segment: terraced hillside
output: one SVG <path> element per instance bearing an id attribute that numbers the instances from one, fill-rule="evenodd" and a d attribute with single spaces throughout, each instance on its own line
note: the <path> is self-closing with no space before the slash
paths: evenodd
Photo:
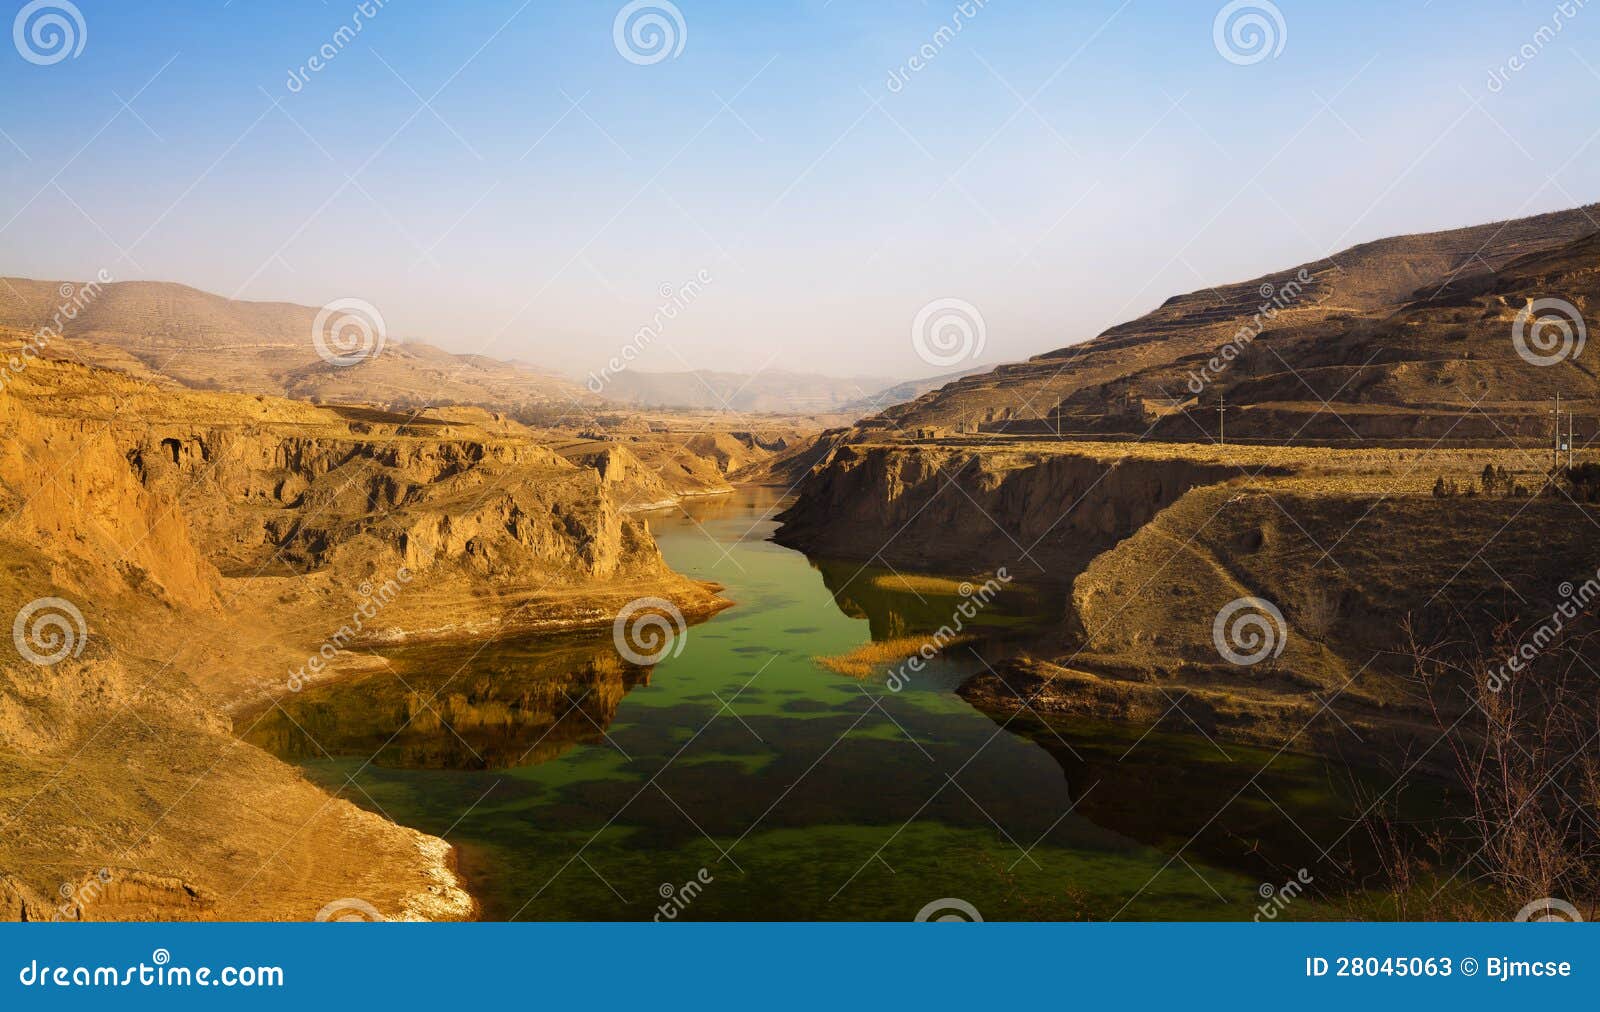
<path id="1" fill-rule="evenodd" d="M 1596 305 L 1595 233 L 1600 231 L 1600 204 L 1525 219 L 1370 242 L 1310 263 L 1241 283 L 1179 295 L 1139 320 L 1113 327 L 1095 339 L 955 382 L 862 423 L 868 439 L 932 429 L 1040 435 L 1117 433 L 1166 439 L 1210 441 L 1218 434 L 1220 398 L 1228 404 L 1227 425 L 1234 437 L 1357 442 L 1372 439 L 1530 439 L 1549 427 L 1541 414 L 1557 390 L 1580 401 L 1579 410 L 1593 418 L 1597 391 L 1594 368 L 1580 357 L 1548 370 L 1528 366 L 1511 343 L 1516 316 L 1532 299 L 1559 298 L 1590 314 Z"/>

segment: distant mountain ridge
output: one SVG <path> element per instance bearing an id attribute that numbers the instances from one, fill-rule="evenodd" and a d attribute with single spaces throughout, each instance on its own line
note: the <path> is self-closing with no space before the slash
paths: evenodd
<path id="1" fill-rule="evenodd" d="M 891 406 L 920 397 L 965 377 L 985 373 L 994 367 L 985 365 L 929 378 L 910 380 L 891 386 L 844 406 L 840 411 L 866 415 L 875 414 Z"/>
<path id="2" fill-rule="evenodd" d="M 609 377 L 600 392 L 523 361 L 452 352 L 418 341 L 386 340 L 380 354 L 347 366 L 328 361 L 313 341 L 322 309 L 290 303 L 233 300 L 178 283 L 137 281 L 103 283 L 12 278 L 0 278 L 0 326 L 33 332 L 55 323 L 93 364 L 157 374 L 187 387 L 285 396 L 320 403 L 362 403 L 397 410 L 459 405 L 479 407 L 542 423 L 563 417 L 579 422 L 599 411 L 617 407 L 708 410 L 772 414 L 867 414 L 926 389 L 929 382 L 872 376 L 838 377 L 774 370 L 752 374 L 711 370 L 659 373 L 628 369 Z M 60 311 L 71 303 L 72 319 L 64 319 Z"/>
<path id="3" fill-rule="evenodd" d="M 601 402 L 576 384 L 528 366 L 477 355 L 452 353 L 424 343 L 388 340 L 379 355 L 348 366 L 336 365 L 320 354 L 313 340 L 321 309 L 287 303 L 232 300 L 180 284 L 164 282 L 112 282 L 96 286 L 89 283 L 0 278 L 0 326 L 31 332 L 51 324 L 65 301 L 81 304 L 73 318 L 62 322 L 61 335 L 86 345 L 98 364 L 117 366 L 118 354 L 129 356 L 146 368 L 189 387 L 286 396 L 321 403 L 364 403 L 399 409 L 441 405 L 470 405 L 524 416 L 569 410 L 578 418 Z"/>
<path id="4" fill-rule="evenodd" d="M 853 406 L 871 402 L 872 396 L 903 382 L 890 377 L 838 377 L 768 369 L 754 374 L 705 370 L 677 372 L 653 372 L 631 369 L 613 374 L 606 382 L 600 396 L 635 407 L 678 408 L 764 413 L 828 413 L 848 411 Z"/>

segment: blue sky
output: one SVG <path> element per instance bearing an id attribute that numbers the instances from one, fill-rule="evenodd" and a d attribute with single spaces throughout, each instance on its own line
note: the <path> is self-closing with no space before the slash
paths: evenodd
<path id="1" fill-rule="evenodd" d="M 356 1 L 76 2 L 88 33 L 81 53 L 44 66 L 0 49 L 0 274 L 174 280 L 235 297 L 317 303 L 358 296 L 381 308 L 392 334 L 582 373 L 597 368 L 657 312 L 663 290 L 705 270 L 714 280 L 639 363 L 646 370 L 787 368 L 845 374 L 930 375 L 908 339 L 913 318 L 931 300 L 959 297 L 982 311 L 989 361 L 1013 360 L 1085 339 L 1180 292 L 1253 276 L 1380 236 L 1525 215 L 1600 199 L 1600 4 L 1593 0 L 1549 35 L 1560 2 L 1280 2 L 1282 52 L 1245 66 L 1224 58 L 1213 41 L 1217 2 L 969 0 L 963 28 L 892 89 L 888 82 L 963 6 L 946 0 L 677 0 L 687 32 L 679 54 L 646 66 L 625 59 L 612 39 L 620 1 L 449 3 L 389 0 L 341 52 L 292 91 L 288 77 L 355 16 Z M 1492 90 L 1488 79 L 1527 43 L 1537 54 Z"/>

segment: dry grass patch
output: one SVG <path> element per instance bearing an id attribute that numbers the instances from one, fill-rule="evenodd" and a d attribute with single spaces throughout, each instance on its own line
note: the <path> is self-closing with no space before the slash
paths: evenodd
<path id="1" fill-rule="evenodd" d="M 834 672 L 860 679 L 871 677 L 885 667 L 898 661 L 906 659 L 922 651 L 924 647 L 934 645 L 933 634 L 909 636 L 867 643 L 843 655 L 814 657 L 817 663 Z M 946 647 L 962 644 L 972 640 L 971 635 L 959 635 L 946 641 Z"/>
<path id="2" fill-rule="evenodd" d="M 965 585 L 970 592 L 972 586 L 970 582 L 932 575 L 891 573 L 874 575 L 870 580 L 870 585 L 875 588 L 891 592 L 901 592 L 919 595 L 946 596 L 956 596 L 960 594 L 960 588 Z"/>

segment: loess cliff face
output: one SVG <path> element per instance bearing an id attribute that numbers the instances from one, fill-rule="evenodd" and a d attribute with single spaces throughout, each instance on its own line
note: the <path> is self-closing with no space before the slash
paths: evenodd
<path id="1" fill-rule="evenodd" d="M 290 570 L 307 574 L 327 567 L 388 561 L 419 574 L 458 569 L 503 584 L 520 580 L 576 584 L 628 575 L 666 572 L 637 522 L 626 520 L 598 471 L 574 466 L 549 450 L 525 440 L 397 435 L 388 438 L 316 437 L 278 432 L 189 427 L 159 430 L 142 439 L 129 458 L 145 482 L 169 490 L 197 516 L 204 546 L 234 574 Z"/>
<path id="2" fill-rule="evenodd" d="M 1020 578 L 1059 580 L 1070 588 L 1064 613 L 1017 656 L 969 680 L 962 694 L 1002 720 L 1015 714 L 1021 697 L 1038 713 L 1117 719 L 1261 744 L 1366 757 L 1396 756 L 1439 740 L 1436 718 L 1414 679 L 1412 645 L 1483 646 L 1498 658 L 1558 609 L 1567 590 L 1593 578 L 1600 519 L 1561 488 L 1545 486 L 1543 495 L 1506 494 L 1509 484 L 1540 490 L 1548 461 L 1518 450 L 1361 450 L 1073 442 L 983 446 L 843 445 L 813 473 L 776 538 L 819 555 L 946 572 L 991 572 L 1001 565 Z M 1225 609 L 1246 598 L 1268 602 L 1277 613 L 1267 634 L 1271 655 L 1245 665 L 1222 654 L 1215 622 Z M 1475 488 L 1486 465 L 1505 471 L 1496 493 L 1436 499 L 1431 488 L 1438 479 Z M 1590 616 L 1578 616 L 1563 641 L 1599 665 Z M 1519 531 L 1540 530 L 1541 552 L 1530 552 Z"/>
<path id="3" fill-rule="evenodd" d="M 27 387 L 14 382 L 0 399 L 0 509 L 4 510 L 5 536 L 53 547 L 52 568 L 72 571 L 97 591 L 143 586 L 168 603 L 198 608 L 212 606 L 219 585 L 217 572 L 196 547 L 172 493 L 146 484 L 124 454 L 133 448 L 134 439 L 113 437 L 108 426 L 95 419 L 44 414 L 27 407 Z M 34 387 L 40 396 L 50 396 L 46 388 Z"/>
<path id="4" fill-rule="evenodd" d="M 1003 564 L 1016 577 L 1069 581 L 1095 555 L 1132 533 L 1193 486 L 1223 481 L 1234 472 L 1223 466 L 1174 456 L 1163 459 L 1129 458 L 1106 463 L 1087 453 L 1019 451 L 993 452 L 922 446 L 844 446 L 839 447 L 806 481 L 795 505 L 782 515 L 778 541 L 824 557 L 879 559 L 904 568 L 993 570 Z"/>
<path id="5" fill-rule="evenodd" d="M 466 408 L 418 418 L 371 409 L 322 407 L 261 396 L 181 390 L 142 374 L 80 365 L 72 342 L 57 338 L 46 355 L 8 372 L 0 396 L 0 591 L 7 621 L 37 603 L 60 621 L 28 626 L 39 638 L 0 647 L 0 823 L 0 915 L 31 919 L 309 919 L 331 901 L 358 897 L 391 918 L 463 918 L 473 913 L 447 845 L 333 797 L 232 733 L 241 708 L 284 695 L 312 657 L 327 658 L 304 681 L 373 669 L 369 645 L 426 639 L 485 639 L 609 623 L 624 603 L 643 595 L 670 598 L 691 618 L 725 605 L 710 589 L 669 572 L 645 526 L 618 503 L 600 470 L 566 461 L 514 423 Z M 12 358 L 29 335 L 0 333 L 0 357 Z"/>
<path id="6" fill-rule="evenodd" d="M 40 362 L 10 384 L 0 408 L 16 436 L 0 446 L 0 475 L 12 492 L 18 521 L 70 556 L 112 562 L 95 578 L 150 588 L 170 604 L 202 608 L 248 591 L 259 579 L 305 577 L 352 587 L 405 570 L 432 610 L 453 594 L 466 617 L 514 628 L 558 628 L 571 594 L 626 582 L 659 589 L 695 613 L 711 605 L 709 595 L 668 571 L 642 521 L 627 514 L 604 470 L 568 461 L 515 425 L 493 429 L 467 420 L 399 415 L 369 409 L 325 408 L 261 397 L 150 390 L 110 373 L 59 362 Z M 383 631 L 388 640 L 439 632 L 434 621 L 413 630 L 402 620 L 409 610 L 401 600 Z"/>

